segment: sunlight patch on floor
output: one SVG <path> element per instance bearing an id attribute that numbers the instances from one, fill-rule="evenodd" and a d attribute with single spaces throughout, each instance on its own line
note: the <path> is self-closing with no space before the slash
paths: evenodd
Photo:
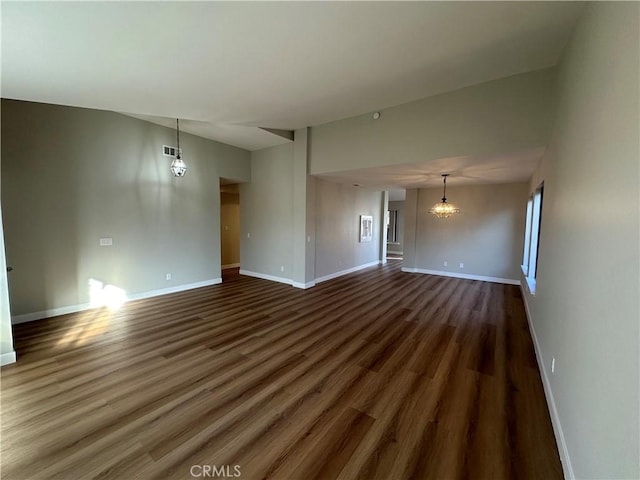
<path id="1" fill-rule="evenodd" d="M 63 337 L 57 342 L 57 346 L 64 347 L 82 345 L 106 332 L 117 311 L 124 305 L 127 300 L 126 292 L 121 288 L 107 284 L 93 278 L 88 281 L 90 304 L 90 309 L 82 314 L 76 315 L 76 320 L 73 326 L 71 326 Z"/>
<path id="2" fill-rule="evenodd" d="M 112 311 L 116 311 L 127 301 L 126 292 L 122 289 L 113 285 L 104 285 L 104 283 L 93 278 L 89 280 L 89 294 L 91 307 L 100 307 L 105 306 Z"/>

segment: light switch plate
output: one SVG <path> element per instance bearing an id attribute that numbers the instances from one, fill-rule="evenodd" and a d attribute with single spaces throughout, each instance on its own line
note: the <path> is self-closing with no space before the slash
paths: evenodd
<path id="1" fill-rule="evenodd" d="M 110 237 L 103 237 L 99 239 L 99 245 L 102 246 L 112 246 L 113 244 L 113 239 Z"/>

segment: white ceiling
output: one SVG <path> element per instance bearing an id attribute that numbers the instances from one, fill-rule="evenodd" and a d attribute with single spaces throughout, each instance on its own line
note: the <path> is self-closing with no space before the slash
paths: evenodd
<path id="1" fill-rule="evenodd" d="M 451 174 L 446 183 L 450 186 L 459 186 L 473 184 L 492 184 L 524 182 L 530 178 L 546 148 L 541 147 L 535 149 L 496 156 L 470 156 L 446 158 L 431 160 L 420 163 L 368 168 L 320 175 L 320 177 L 330 181 L 346 184 L 356 185 L 377 190 L 384 189 L 392 189 L 400 187 L 405 189 L 437 187 L 442 185 L 442 174 L 447 173 Z"/>
<path id="2" fill-rule="evenodd" d="M 123 2 L 2 2 L 2 97 L 117 111 L 173 127 L 176 116 L 182 118 L 181 129 L 198 135 L 252 150 L 287 141 L 256 127 L 293 129 L 311 126 L 392 106 L 489 80 L 556 64 L 583 4 L 559 2 Z M 404 184 L 413 182 L 402 174 Z"/>

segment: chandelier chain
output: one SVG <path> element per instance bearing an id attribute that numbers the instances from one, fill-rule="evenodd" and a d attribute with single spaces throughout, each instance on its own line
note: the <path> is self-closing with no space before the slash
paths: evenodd
<path id="1" fill-rule="evenodd" d="M 178 155 L 179 153 L 180 147 L 179 138 L 180 134 L 179 127 L 179 120 L 177 117 L 176 121 L 177 139 L 177 143 Z"/>

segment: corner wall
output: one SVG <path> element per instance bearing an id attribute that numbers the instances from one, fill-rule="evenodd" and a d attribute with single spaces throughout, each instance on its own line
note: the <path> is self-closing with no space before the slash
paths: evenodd
<path id="1" fill-rule="evenodd" d="M 292 276 L 293 260 L 292 256 L 293 242 L 293 142 L 252 152 L 251 153 L 252 182 L 240 185 L 240 197 L 242 201 L 242 207 L 240 211 L 241 245 L 241 273 L 254 273 L 289 283 Z"/>
<path id="2" fill-rule="evenodd" d="M 334 276 L 335 274 L 367 265 L 377 264 L 380 260 L 381 228 L 383 214 L 382 207 L 382 191 L 373 191 L 317 179 L 316 188 L 316 279 L 323 279 Z M 373 239 L 369 242 L 359 242 L 360 220 L 360 215 L 373 215 Z"/>
<path id="3" fill-rule="evenodd" d="M 301 158 L 295 159 L 296 142 L 252 152 L 252 182 L 240 185 L 242 203 L 241 214 L 241 273 L 306 288 L 320 281 L 378 263 L 380 259 L 382 206 L 383 193 L 339 184 L 304 175 L 298 170 L 305 165 L 297 165 L 298 171 L 294 168 L 294 161 L 302 162 Z M 372 215 L 374 219 L 374 235 L 370 242 L 359 243 L 360 215 Z M 299 266 L 305 272 L 294 272 L 295 241 L 300 241 L 298 253 L 303 261 Z M 306 145 L 304 135 L 297 135 L 297 139 Z M 294 205 L 296 191 L 298 204 Z M 304 186 L 295 184 L 304 181 Z"/>
<path id="4" fill-rule="evenodd" d="M 188 171 L 184 178 L 173 178 L 169 168 L 172 159 L 162 155 L 162 145 L 175 145 L 175 130 L 159 126 L 112 112 L 2 99 L 2 200 L 7 261 L 14 269 L 10 277 L 9 291 L 13 316 L 32 319 L 87 307 L 93 303 L 89 282 L 121 288 L 129 295 L 138 295 L 216 282 L 220 280 L 220 210 L 219 177 L 250 181 L 249 152 L 188 134 L 180 135 Z M 100 237 L 112 237 L 113 246 L 100 247 Z M 171 280 L 164 279 L 171 272 Z"/>
<path id="5" fill-rule="evenodd" d="M 566 50 L 560 66 L 557 116 L 549 147 L 531 184 L 531 191 L 543 180 L 545 184 L 538 261 L 537 290 L 534 296 L 523 287 L 539 361 L 566 476 L 582 479 L 639 478 L 640 417 L 639 378 L 639 346 L 640 236 L 639 207 L 640 105 L 639 97 L 640 47 L 640 5 L 636 2 L 594 2 L 587 7 Z M 555 371 L 551 373 L 551 362 L 555 357 Z"/>

